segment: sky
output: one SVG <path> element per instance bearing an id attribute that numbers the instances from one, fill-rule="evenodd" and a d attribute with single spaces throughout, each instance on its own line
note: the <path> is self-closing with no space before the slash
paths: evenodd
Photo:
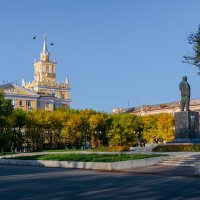
<path id="1" fill-rule="evenodd" d="M 57 63 L 57 81 L 64 81 L 67 74 L 70 80 L 71 92 L 71 108 L 78 109 L 92 109 L 100 111 L 111 112 L 113 108 L 121 107 L 126 108 L 144 105 L 157 104 L 180 101 L 179 83 L 184 75 L 188 76 L 188 81 L 191 87 L 191 99 L 200 98 L 200 77 L 197 73 L 198 69 L 194 66 L 183 63 L 183 55 L 192 54 L 192 47 L 188 43 L 187 38 L 190 33 L 195 33 L 200 23 L 200 0 L 194 0 L 81 0 L 36 0 L 32 1 L 22 0 L 0 0 L 0 85 L 4 82 L 13 82 L 21 85 L 22 77 L 27 81 L 33 81 L 33 65 L 34 59 L 38 60 L 43 44 L 43 34 L 47 33 L 47 44 L 52 60 L 56 55 Z M 34 35 L 38 37 L 33 41 Z M 48 45 L 53 42 L 53 46 Z"/>

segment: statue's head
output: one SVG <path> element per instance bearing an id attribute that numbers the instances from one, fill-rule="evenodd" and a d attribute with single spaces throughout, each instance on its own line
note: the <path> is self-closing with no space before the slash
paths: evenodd
<path id="1" fill-rule="evenodd" d="M 187 81 L 187 76 L 183 76 L 183 81 Z"/>

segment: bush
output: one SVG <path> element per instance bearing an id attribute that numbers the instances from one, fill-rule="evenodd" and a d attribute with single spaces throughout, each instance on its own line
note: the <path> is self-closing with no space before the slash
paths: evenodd
<path id="1" fill-rule="evenodd" d="M 93 149 L 93 151 L 98 152 L 98 151 L 105 152 L 118 152 L 121 151 L 119 152 L 128 151 L 130 150 L 129 146 L 116 146 L 108 147 L 102 146 L 96 149 Z"/>
<path id="2" fill-rule="evenodd" d="M 154 152 L 179 152 L 183 151 L 184 153 L 184 151 L 188 152 L 186 151 L 191 152 L 199 152 L 200 150 L 200 144 L 176 144 L 170 145 L 171 144 L 167 145 L 161 145 L 157 146 L 154 148 L 153 149 Z"/>
<path id="3" fill-rule="evenodd" d="M 9 135 L 5 133 L 0 133 L 0 152 L 6 152 L 10 151 L 11 146 L 10 143 L 11 139 L 10 135 Z"/>
<path id="4" fill-rule="evenodd" d="M 111 151 L 129 151 L 130 150 L 129 146 L 114 146 L 107 148 Z"/>

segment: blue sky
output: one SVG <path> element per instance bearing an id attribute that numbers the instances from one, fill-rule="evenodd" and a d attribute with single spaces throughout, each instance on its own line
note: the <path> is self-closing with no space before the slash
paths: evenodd
<path id="1" fill-rule="evenodd" d="M 54 42 L 54 46 L 47 45 L 52 59 L 56 54 L 57 62 L 57 80 L 62 81 L 67 74 L 70 80 L 71 88 L 72 108 L 81 109 L 90 108 L 101 111 L 111 112 L 113 108 L 120 107 L 131 107 L 146 104 L 158 104 L 176 101 L 180 101 L 180 93 L 178 87 L 183 75 L 187 75 L 191 88 L 191 99 L 200 98 L 200 78 L 197 74 L 198 68 L 182 63 L 182 56 L 193 51 L 187 41 L 187 36 L 192 32 L 196 32 L 200 21 L 200 0 L 194 0 L 78 0 L 36 0 L 32 1 L 22 0 L 0 0 L 0 51 L 1 65 L 0 81 L 1 85 L 5 80 L 21 83 L 21 79 L 25 77 L 25 81 L 29 81 L 33 80 L 33 64 L 34 58 L 38 59 L 42 47 L 43 33 L 47 33 L 47 43 Z M 37 40 L 32 39 L 33 35 L 37 35 Z"/>

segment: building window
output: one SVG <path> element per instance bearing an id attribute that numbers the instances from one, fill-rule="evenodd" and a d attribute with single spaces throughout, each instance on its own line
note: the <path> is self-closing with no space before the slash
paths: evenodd
<path id="1" fill-rule="evenodd" d="M 46 72 L 49 73 L 49 66 L 46 66 Z"/>
<path id="2" fill-rule="evenodd" d="M 30 107 L 31 107 L 31 101 L 27 101 L 27 106 Z"/>
<path id="3" fill-rule="evenodd" d="M 19 102 L 19 106 L 22 107 L 23 105 L 23 100 L 20 100 Z"/>
<path id="4" fill-rule="evenodd" d="M 65 95 L 63 93 L 62 95 L 62 99 L 65 99 Z"/>
<path id="5" fill-rule="evenodd" d="M 48 102 L 46 102 L 45 106 L 46 108 L 50 108 L 50 103 Z"/>
<path id="6" fill-rule="evenodd" d="M 40 108 L 41 106 L 41 102 L 37 102 L 37 107 Z"/>
<path id="7" fill-rule="evenodd" d="M 52 64 L 52 73 L 54 73 L 54 66 Z"/>
<path id="8" fill-rule="evenodd" d="M 59 103 L 55 103 L 54 106 L 54 108 L 57 108 L 55 109 L 59 108 L 60 104 Z"/>

